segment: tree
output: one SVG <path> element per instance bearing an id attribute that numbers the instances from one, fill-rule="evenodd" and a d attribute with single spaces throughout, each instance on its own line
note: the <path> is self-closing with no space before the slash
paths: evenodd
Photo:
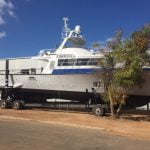
<path id="1" fill-rule="evenodd" d="M 114 37 L 110 38 L 110 40 L 108 40 L 106 44 L 108 48 L 112 50 L 113 49 L 115 49 L 118 45 L 122 43 L 123 39 L 122 37 L 123 35 L 123 31 L 121 28 L 117 30 Z"/>
<path id="2" fill-rule="evenodd" d="M 141 84 L 143 71 L 142 67 L 149 64 L 150 58 L 147 52 L 150 46 L 150 25 L 146 25 L 148 26 L 144 26 L 141 30 L 134 32 L 128 40 L 124 41 L 120 40 L 122 39 L 122 31 L 118 31 L 112 41 L 108 43 L 109 49 L 110 47 L 112 51 L 108 53 L 104 59 L 100 63 L 103 68 L 103 74 L 102 79 L 104 83 L 104 95 L 105 99 L 109 99 L 110 103 L 111 114 L 113 118 L 115 116 L 114 105 L 118 105 L 116 113 L 117 116 L 119 116 L 120 111 L 128 96 L 128 91 L 133 88 L 133 87 L 138 85 Z"/>
<path id="3" fill-rule="evenodd" d="M 102 74 L 101 77 L 101 81 L 103 81 L 104 89 L 103 99 L 107 102 L 109 101 L 110 103 L 111 114 L 114 118 L 114 103 L 112 98 L 110 97 L 112 97 L 110 93 L 110 89 L 109 91 L 111 85 L 112 85 L 113 78 L 114 68 L 114 60 L 111 54 L 112 53 L 107 53 L 104 58 L 100 60 L 100 65 L 103 69 L 104 70 L 100 73 Z"/>
<path id="4" fill-rule="evenodd" d="M 104 93 L 103 97 L 105 101 L 109 101 L 110 105 L 111 115 L 113 117 L 115 116 L 114 105 L 118 104 L 120 99 L 125 97 L 121 96 L 123 95 L 120 95 L 121 88 L 116 88 L 115 84 L 114 75 L 115 77 L 116 68 L 116 64 L 114 54 L 114 49 L 119 48 L 122 43 L 122 38 L 123 30 L 119 29 L 116 33 L 114 37 L 110 39 L 107 43 L 107 46 L 110 51 L 105 55 L 104 59 L 101 60 L 100 64 L 103 69 L 103 72 L 101 77 L 103 82 L 104 82 Z M 118 108 L 121 109 L 121 107 Z M 123 101 L 122 99 L 121 102 Z"/>

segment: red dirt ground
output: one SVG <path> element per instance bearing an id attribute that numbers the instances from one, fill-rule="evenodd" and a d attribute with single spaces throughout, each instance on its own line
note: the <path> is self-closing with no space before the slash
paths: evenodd
<path id="1" fill-rule="evenodd" d="M 131 112 L 133 111 L 127 112 L 129 113 L 124 112 L 125 114 L 119 119 L 111 119 L 108 114 L 108 116 L 104 117 L 98 117 L 91 114 L 79 112 L 68 112 L 60 111 L 45 109 L 36 109 L 24 110 L 20 110 L 4 109 L 6 110 L 0 109 L 0 118 L 11 119 L 27 119 L 37 121 L 42 121 L 42 122 L 58 124 L 63 125 L 69 125 L 78 127 L 82 127 L 106 131 L 115 134 L 124 136 L 128 136 L 134 138 L 149 140 L 150 140 L 150 113 L 146 112 Z"/>

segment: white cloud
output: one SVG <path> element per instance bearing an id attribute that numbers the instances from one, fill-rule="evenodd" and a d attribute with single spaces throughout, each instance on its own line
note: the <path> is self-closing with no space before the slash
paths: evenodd
<path id="1" fill-rule="evenodd" d="M 11 10 L 8 10 L 8 14 L 12 17 L 16 18 L 16 17 L 15 13 Z"/>
<path id="2" fill-rule="evenodd" d="M 115 40 L 115 38 L 111 37 L 109 38 L 108 39 L 107 37 L 106 42 L 111 42 Z"/>
<path id="3" fill-rule="evenodd" d="M 0 16 L 0 25 L 5 24 L 5 23 L 4 19 Z"/>
<path id="4" fill-rule="evenodd" d="M 5 21 L 4 16 L 7 15 L 12 16 L 10 17 L 15 17 L 14 8 L 14 7 L 13 3 L 9 0 L 0 0 L 0 25 L 5 24 Z"/>
<path id="5" fill-rule="evenodd" d="M 7 15 L 14 18 L 17 18 L 15 12 L 14 11 L 14 7 L 15 9 L 13 2 L 12 4 L 12 0 L 0 0 L 0 26 L 5 24 L 6 23 L 5 16 Z M 6 37 L 6 32 L 5 31 L 1 31 L 0 34 L 0 39 L 4 37 Z M 31 1 L 29 0 L 23 0 L 26 1 Z"/>
<path id="6" fill-rule="evenodd" d="M 7 32 L 0 32 L 0 39 L 3 38 L 7 36 L 6 33 Z"/>
<path id="7" fill-rule="evenodd" d="M 116 40 L 116 38 L 110 37 L 111 38 L 107 38 L 106 41 L 107 42 L 115 42 Z M 122 37 L 121 41 L 124 42 L 126 39 Z"/>
<path id="8" fill-rule="evenodd" d="M 7 2 L 7 7 L 10 9 L 14 9 L 14 6 L 10 0 L 8 1 L 4 0 Z"/>
<path id="9" fill-rule="evenodd" d="M 16 16 L 14 12 L 14 6 L 12 2 L 10 1 L 12 0 L 0 0 L 0 25 L 4 25 L 6 23 L 5 16 L 8 15 L 14 18 L 16 18 Z M 0 39 L 6 37 L 7 36 L 5 31 L 1 31 L 0 34 Z"/>

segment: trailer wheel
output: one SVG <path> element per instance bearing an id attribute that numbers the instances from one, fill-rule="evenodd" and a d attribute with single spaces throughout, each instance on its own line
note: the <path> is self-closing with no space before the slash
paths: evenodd
<path id="1" fill-rule="evenodd" d="M 105 110 L 101 105 L 97 105 L 93 107 L 93 111 L 94 115 L 99 116 L 104 116 L 105 114 Z"/>
<path id="2" fill-rule="evenodd" d="M 3 109 L 7 109 L 9 106 L 8 102 L 5 100 L 1 100 L 0 105 L 1 108 Z"/>
<path id="3" fill-rule="evenodd" d="M 12 105 L 13 109 L 19 110 L 23 108 L 23 106 L 21 102 L 19 101 L 14 101 L 13 103 L 13 107 Z"/>

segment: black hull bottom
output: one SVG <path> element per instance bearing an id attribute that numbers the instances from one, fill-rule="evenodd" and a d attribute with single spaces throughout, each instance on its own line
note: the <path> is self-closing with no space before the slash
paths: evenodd
<path id="1" fill-rule="evenodd" d="M 134 95 L 130 95 L 132 96 L 129 96 L 126 102 L 126 106 L 129 107 L 133 108 L 142 106 L 148 104 L 150 101 L 150 97 L 146 96 Z"/>
<path id="2" fill-rule="evenodd" d="M 52 98 L 59 99 L 63 99 L 67 100 L 76 101 L 84 104 L 89 102 L 89 99 L 91 99 L 91 103 L 93 104 L 97 103 L 95 104 L 101 104 L 102 102 L 101 97 L 100 99 L 100 95 L 94 96 L 94 94 L 93 93 L 83 92 L 66 91 L 62 91 L 46 90 L 41 90 L 25 89 L 16 89 L 18 90 L 14 90 L 13 92 L 15 96 L 14 99 L 22 99 L 28 102 L 32 102 L 35 101 L 33 102 L 43 101 L 43 102 L 47 99 L 54 99 Z"/>
<path id="3" fill-rule="evenodd" d="M 71 100 L 72 102 L 76 101 L 82 103 L 80 104 L 85 104 L 89 103 L 89 100 L 91 100 L 91 104 L 102 104 L 104 103 L 99 95 L 94 96 L 94 94 L 93 93 L 83 92 L 66 91 L 62 91 L 46 90 L 28 89 L 27 89 L 10 89 L 8 93 L 11 93 L 8 95 L 10 95 L 16 100 L 23 100 L 28 103 L 39 102 L 46 102 L 46 99 L 53 99 L 51 98 L 60 99 Z M 149 102 L 150 102 L 150 98 L 149 96 L 131 95 L 130 95 L 127 100 L 126 102 L 126 106 L 129 107 L 133 108 L 138 107 L 145 105 Z"/>

